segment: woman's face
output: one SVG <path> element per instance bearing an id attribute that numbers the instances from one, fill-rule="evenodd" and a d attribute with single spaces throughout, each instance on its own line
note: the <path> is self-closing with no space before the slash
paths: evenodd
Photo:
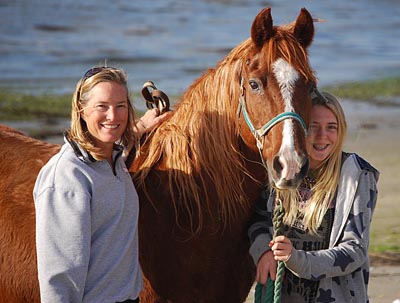
<path id="1" fill-rule="evenodd" d="M 89 93 L 89 99 L 87 103 L 83 108 L 83 111 L 81 115 L 82 119 L 86 122 L 88 130 L 94 141 L 94 145 L 106 151 L 111 152 L 114 144 L 118 139 L 120 139 L 127 126 L 128 116 L 128 100 L 126 87 L 115 82 L 110 81 L 106 82 L 101 82 L 95 85 Z"/>
<path id="2" fill-rule="evenodd" d="M 307 149 L 310 159 L 310 168 L 313 169 L 315 168 L 333 152 L 337 142 L 338 138 L 338 123 L 336 118 L 332 111 L 328 108 L 324 106 L 320 105 L 314 105 L 311 111 L 311 118 L 309 126 L 309 131 L 307 139 Z"/>

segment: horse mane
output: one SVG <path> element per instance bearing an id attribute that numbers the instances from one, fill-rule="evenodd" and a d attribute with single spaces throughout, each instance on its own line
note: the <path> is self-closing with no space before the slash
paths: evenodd
<path id="1" fill-rule="evenodd" d="M 174 205 L 176 216 L 178 216 L 178 209 L 184 208 L 189 215 L 191 226 L 197 230 L 201 229 L 202 216 L 201 211 L 202 203 L 207 208 L 218 203 L 220 218 L 215 218 L 226 223 L 231 222 L 244 210 L 248 202 L 245 192 L 244 183 L 246 176 L 254 179 L 244 166 L 245 161 L 244 156 L 240 151 L 239 131 L 237 113 L 238 102 L 240 95 L 240 79 L 243 62 L 251 55 L 261 51 L 260 60 L 270 68 L 277 57 L 281 57 L 294 66 L 308 80 L 315 81 L 313 73 L 309 66 L 307 53 L 294 37 L 289 26 L 284 30 L 276 29 L 276 33 L 261 50 L 257 49 L 250 38 L 235 47 L 214 69 L 210 69 L 196 80 L 186 91 L 175 106 L 174 114 L 154 131 L 145 149 L 146 155 L 135 160 L 139 162 L 134 176 L 135 182 L 150 197 L 146 191 L 146 178 L 152 169 L 160 163 L 159 169 L 168 175 L 169 190 Z M 217 199 L 209 200 L 208 189 L 217 195 Z M 197 214 L 198 218 L 192 219 L 193 213 Z"/>
<path id="2" fill-rule="evenodd" d="M 241 183 L 243 182 L 243 175 L 246 171 L 243 165 L 243 160 L 239 151 L 237 119 L 235 119 L 237 102 L 239 98 L 238 76 L 241 62 L 238 58 L 245 48 L 235 48 L 225 60 L 221 61 L 215 69 L 210 69 L 193 83 L 175 106 L 174 114 L 153 133 L 146 153 L 148 155 L 140 165 L 135 179 L 139 185 L 145 187 L 145 179 L 150 171 L 161 159 L 165 159 L 163 170 L 167 170 L 170 190 L 175 209 L 182 207 L 187 210 L 189 214 L 193 213 L 193 204 L 197 211 L 199 224 L 197 228 L 201 228 L 202 217 L 201 210 L 201 204 L 220 203 L 221 207 L 221 215 L 225 222 L 239 210 L 229 201 L 237 201 L 238 205 L 244 206 L 246 199 Z M 218 201 L 209 201 L 208 192 L 201 189 L 210 188 L 213 183 L 214 188 L 209 190 L 217 193 Z M 194 221 L 190 217 L 191 225 Z"/>

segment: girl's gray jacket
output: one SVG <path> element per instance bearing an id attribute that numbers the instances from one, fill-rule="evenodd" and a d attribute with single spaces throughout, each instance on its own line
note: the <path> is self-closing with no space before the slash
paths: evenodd
<path id="1" fill-rule="evenodd" d="M 138 222 L 139 206 L 138 197 L 129 173 L 125 165 L 121 149 L 114 150 L 115 174 L 107 160 L 96 161 L 84 150 L 74 142 L 66 142 L 61 149 L 41 170 L 37 178 L 33 194 L 36 208 L 36 236 L 40 293 L 42 303 L 79 302 L 87 303 L 114 302 L 137 298 L 143 284 L 141 270 L 138 259 Z"/>
<path id="2" fill-rule="evenodd" d="M 370 231 L 370 225 L 377 198 L 377 184 L 379 172 L 362 158 L 355 154 L 342 153 L 344 160 L 341 171 L 338 187 L 333 225 L 328 249 L 316 251 L 293 250 L 292 255 L 284 265 L 298 277 L 318 281 L 319 285 L 316 302 L 364 302 L 369 302 L 367 291 L 369 276 L 369 264 L 368 251 Z M 268 192 L 262 193 L 262 197 L 258 203 L 248 231 L 251 242 L 250 253 L 256 265 L 260 257 L 269 249 L 268 244 L 272 239 L 273 231 L 272 218 L 275 195 Z"/>

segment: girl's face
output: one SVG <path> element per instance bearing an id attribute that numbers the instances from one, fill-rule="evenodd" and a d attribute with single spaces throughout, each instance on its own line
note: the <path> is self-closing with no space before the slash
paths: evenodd
<path id="1" fill-rule="evenodd" d="M 89 93 L 89 99 L 87 103 L 83 108 L 81 115 L 82 119 L 86 122 L 88 130 L 93 140 L 95 146 L 103 149 L 108 153 L 112 153 L 113 144 L 119 139 L 120 139 L 126 128 L 128 120 L 128 103 L 127 90 L 123 85 L 110 81 L 106 82 L 100 82 L 93 87 Z"/>
<path id="2" fill-rule="evenodd" d="M 322 105 L 316 105 L 312 107 L 311 114 L 311 118 L 309 126 L 309 133 L 307 139 L 307 149 L 310 159 L 310 168 L 314 169 L 333 152 L 337 142 L 338 138 L 338 123 L 336 118 L 332 111 L 328 108 Z"/>

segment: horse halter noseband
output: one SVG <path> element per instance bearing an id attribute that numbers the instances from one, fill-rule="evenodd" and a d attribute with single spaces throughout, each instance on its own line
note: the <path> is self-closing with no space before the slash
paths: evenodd
<path id="1" fill-rule="evenodd" d="M 286 119 L 293 119 L 298 121 L 301 125 L 306 135 L 307 135 L 307 128 L 306 124 L 300 115 L 294 112 L 287 111 L 277 115 L 268 122 L 258 129 L 255 128 L 253 124 L 247 111 L 246 104 L 246 100 L 244 82 L 244 78 L 242 77 L 240 82 L 241 90 L 241 94 L 239 98 L 238 110 L 237 113 L 239 119 L 241 112 L 245 121 L 254 137 L 255 137 L 262 161 L 263 165 L 267 169 L 265 161 L 262 154 L 264 143 L 265 137 L 270 130 L 277 124 Z"/>

